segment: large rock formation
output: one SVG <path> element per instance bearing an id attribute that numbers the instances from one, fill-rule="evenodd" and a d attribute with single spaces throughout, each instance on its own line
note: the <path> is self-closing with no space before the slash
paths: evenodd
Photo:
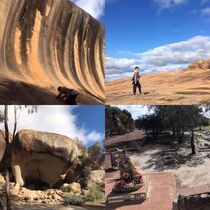
<path id="1" fill-rule="evenodd" d="M 17 133 L 12 144 L 12 167 L 15 180 L 17 187 L 22 186 L 25 184 L 42 183 L 46 184 L 48 187 L 52 187 L 54 185 L 60 180 L 60 176 L 65 173 L 74 164 L 78 163 L 80 156 L 86 155 L 86 150 L 79 144 L 75 141 L 65 136 L 60 135 L 52 133 L 41 132 L 30 130 L 22 130 Z"/>
<path id="2" fill-rule="evenodd" d="M 0 130 L 0 162 L 2 160 L 6 146 L 5 140 L 3 134 L 4 136 L 4 131 Z"/>
<path id="3" fill-rule="evenodd" d="M 0 79 L 1 83 L 0 92 L 1 103 L 25 104 L 54 104 L 60 103 L 55 98 L 58 86 L 64 86 L 78 90 L 80 93 L 78 100 L 79 103 L 102 103 L 104 100 L 104 26 L 69 0 L 0 0 L 0 6 L 1 10 L 0 17 Z"/>

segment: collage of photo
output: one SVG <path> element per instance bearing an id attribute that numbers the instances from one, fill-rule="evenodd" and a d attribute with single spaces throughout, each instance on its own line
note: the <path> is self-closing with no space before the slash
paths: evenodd
<path id="1" fill-rule="evenodd" d="M 210 0 L 30 0 L 0 0 L 0 166 L 0 210 L 174 210 L 210 210 L 210 28 Z"/>

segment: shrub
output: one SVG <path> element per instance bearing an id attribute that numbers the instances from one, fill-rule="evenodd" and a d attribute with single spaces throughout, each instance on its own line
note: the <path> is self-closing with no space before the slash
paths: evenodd
<path id="1" fill-rule="evenodd" d="M 69 205 L 82 205 L 86 201 L 84 197 L 80 195 L 78 196 L 73 195 L 75 196 L 70 196 L 65 198 L 64 203 L 64 204 L 68 206 Z"/>
<path id="2" fill-rule="evenodd" d="M 105 200 L 105 196 L 104 193 L 96 183 L 92 183 L 88 185 L 90 186 L 88 187 L 90 191 L 90 196 L 87 198 L 92 199 L 92 201 L 99 202 L 99 203 Z"/>

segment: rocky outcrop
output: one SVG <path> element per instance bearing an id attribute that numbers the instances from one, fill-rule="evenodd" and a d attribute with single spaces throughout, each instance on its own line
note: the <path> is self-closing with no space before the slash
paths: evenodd
<path id="1" fill-rule="evenodd" d="M 4 136 L 4 131 L 0 131 L 0 161 L 1 161 L 4 154 L 5 148 L 6 146 L 4 138 L 3 134 Z"/>
<path id="2" fill-rule="evenodd" d="M 0 88 L 0 95 L 6 99 L 2 92 L 13 94 L 9 99 L 15 103 L 19 103 L 23 102 L 23 98 L 29 97 L 28 101 L 30 104 L 30 97 L 36 97 L 35 93 L 28 97 L 26 90 L 29 92 L 28 84 L 33 85 L 33 92 L 37 91 L 37 103 L 56 103 L 56 101 L 48 101 L 49 97 L 43 97 L 42 102 L 39 96 L 42 90 L 55 95 L 58 86 L 64 86 L 75 89 L 82 95 L 83 99 L 79 98 L 79 102 L 100 103 L 104 102 L 104 26 L 69 0 L 1 0 L 0 5 L 1 10 L 0 17 L 0 78 L 3 84 L 3 88 Z M 14 94 L 15 90 L 11 91 L 12 84 L 24 89 L 22 97 L 18 97 L 18 93 Z M 42 88 L 39 91 L 34 88 Z"/>
<path id="3" fill-rule="evenodd" d="M 187 71 L 192 70 L 190 71 L 194 70 L 196 71 L 203 70 L 207 70 L 209 69 L 210 71 L 210 60 L 206 61 L 202 60 L 199 60 L 194 63 L 188 66 L 185 70 L 189 70 Z"/>
<path id="4" fill-rule="evenodd" d="M 41 132 L 30 130 L 22 130 L 17 133 L 12 144 L 12 167 L 15 180 L 17 187 L 22 186 L 26 184 L 32 184 L 37 185 L 42 184 L 47 186 L 45 187 L 52 187 L 61 179 L 61 175 L 66 173 L 69 168 L 70 167 L 78 162 L 80 157 L 86 155 L 85 149 L 79 144 L 75 141 L 65 136 L 60 135 L 52 133 Z"/>

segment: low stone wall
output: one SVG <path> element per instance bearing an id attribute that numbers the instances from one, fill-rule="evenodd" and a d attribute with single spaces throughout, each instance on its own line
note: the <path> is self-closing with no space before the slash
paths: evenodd
<path id="1" fill-rule="evenodd" d="M 197 195 L 189 196 L 178 196 L 178 198 L 174 201 L 173 206 L 173 210 L 209 210 L 210 208 L 210 193 L 206 194 Z"/>

